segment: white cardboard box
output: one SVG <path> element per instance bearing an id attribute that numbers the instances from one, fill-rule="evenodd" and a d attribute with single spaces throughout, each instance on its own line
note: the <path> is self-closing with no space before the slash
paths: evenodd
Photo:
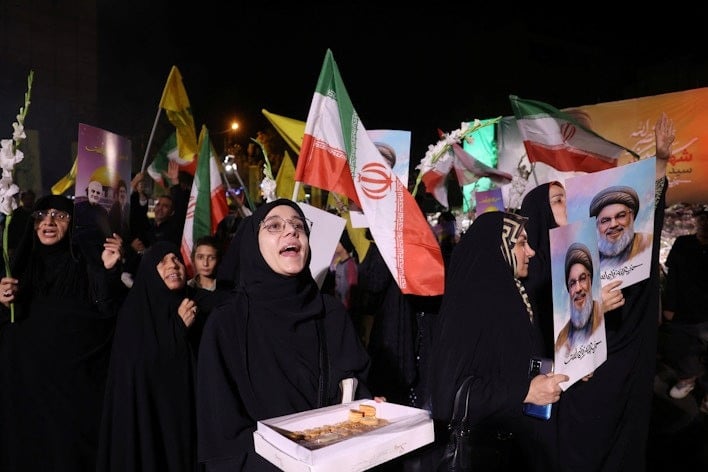
<path id="1" fill-rule="evenodd" d="M 363 471 L 390 460 L 430 443 L 434 440 L 434 431 L 433 424 L 428 411 L 387 402 L 378 403 L 372 400 L 359 400 L 257 422 L 257 430 L 253 433 L 256 452 L 282 470 L 288 472 L 354 472 Z M 370 404 L 377 408 L 377 417 L 387 420 L 389 424 L 379 428 L 315 450 L 310 450 L 287 438 L 273 428 L 279 428 L 291 431 L 298 431 L 346 421 L 350 409 L 358 409 L 360 404 Z"/>

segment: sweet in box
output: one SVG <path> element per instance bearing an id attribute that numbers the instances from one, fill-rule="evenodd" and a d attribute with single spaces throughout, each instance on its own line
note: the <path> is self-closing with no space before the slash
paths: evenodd
<path id="1" fill-rule="evenodd" d="M 359 400 L 351 402 L 260 421 L 253 435 L 256 452 L 282 470 L 288 472 L 323 472 L 327 471 L 348 472 L 363 471 L 398 457 L 432 442 L 434 438 L 433 422 L 428 411 L 388 402 L 376 402 L 372 400 Z M 338 431 L 362 405 L 369 405 L 375 407 L 375 417 L 379 419 L 378 426 L 358 428 L 354 425 L 352 434 L 335 439 L 330 431 Z M 320 433 L 324 440 L 321 446 L 315 446 L 312 434 Z"/>

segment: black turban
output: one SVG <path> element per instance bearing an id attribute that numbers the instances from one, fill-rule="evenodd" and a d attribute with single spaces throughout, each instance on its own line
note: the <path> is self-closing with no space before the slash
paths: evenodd
<path id="1" fill-rule="evenodd" d="M 601 210 L 606 206 L 612 204 L 622 204 L 632 209 L 635 216 L 637 215 L 639 208 L 639 199 L 637 193 L 633 188 L 626 186 L 613 186 L 604 189 L 595 196 L 590 203 L 589 212 L 589 217 L 596 217 Z"/>
<path id="2" fill-rule="evenodd" d="M 565 280 L 567 283 L 570 269 L 574 264 L 581 264 L 586 267 L 592 277 L 593 271 L 592 259 L 589 248 L 581 243 L 576 242 L 570 245 L 566 253 L 565 260 Z"/>

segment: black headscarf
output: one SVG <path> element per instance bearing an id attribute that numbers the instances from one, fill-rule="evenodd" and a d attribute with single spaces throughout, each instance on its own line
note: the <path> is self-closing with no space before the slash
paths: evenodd
<path id="1" fill-rule="evenodd" d="M 80 297 L 86 300 L 86 275 L 84 270 L 80 270 L 72 245 L 73 225 L 71 219 L 66 233 L 62 239 L 53 245 L 43 245 L 37 236 L 34 218 L 30 218 L 24 230 L 24 236 L 12 261 L 12 275 L 19 278 L 21 290 L 18 294 L 18 301 L 28 300 L 36 292 L 46 295 Z M 48 195 L 37 200 L 32 211 L 53 209 L 63 211 L 73 217 L 74 206 L 72 201 L 66 197 L 58 195 Z"/>
<path id="2" fill-rule="evenodd" d="M 323 307 L 318 287 L 310 271 L 311 250 L 309 253 L 303 270 L 295 276 L 283 275 L 274 272 L 266 262 L 259 248 L 258 238 L 261 223 L 274 207 L 285 205 L 295 209 L 301 218 L 306 218 L 298 204 L 288 199 L 279 199 L 259 207 L 250 219 L 241 222 L 245 227 L 240 239 L 239 264 L 240 268 L 239 285 L 248 295 L 250 306 L 259 313 L 278 315 L 280 321 L 287 319 L 292 326 L 301 321 L 321 315 Z M 309 228 L 306 228 L 309 237 Z"/>
<path id="3" fill-rule="evenodd" d="M 157 265 L 167 254 L 174 253 L 183 264 L 179 248 L 173 242 L 161 241 L 150 246 L 144 253 L 137 271 L 133 287 L 129 291 L 120 313 L 114 343 L 120 343 L 124 335 L 129 334 L 142 340 L 120 356 L 134 355 L 139 359 L 149 356 L 164 355 L 186 347 L 183 345 L 185 328 L 181 319 L 177 314 L 177 309 L 186 295 L 186 287 L 179 290 L 170 290 L 158 272 Z M 124 348 L 128 350 L 127 344 Z"/>
<path id="4" fill-rule="evenodd" d="M 559 226 L 556 222 L 550 205 L 549 194 L 551 183 L 544 183 L 529 191 L 523 200 L 519 213 L 529 219 L 526 229 L 529 245 L 535 250 L 536 254 L 529 262 L 528 275 L 522 282 L 526 290 L 543 337 L 546 356 L 553 357 L 554 349 L 553 306 L 550 241 L 549 231 Z"/>
<path id="5" fill-rule="evenodd" d="M 522 418 L 522 403 L 529 389 L 528 370 L 530 356 L 538 354 L 541 349 L 539 334 L 529 316 L 529 311 L 514 274 L 513 253 L 509 252 L 512 243 L 524 227 L 526 219 L 518 215 L 501 212 L 487 212 L 479 216 L 461 238 L 454 251 L 446 281 L 446 288 L 433 341 L 433 350 L 428 370 L 433 418 L 446 423 L 450 419 L 456 391 L 466 376 L 475 375 L 478 379 L 473 389 L 472 407 L 470 413 L 473 424 L 482 425 L 487 422 L 514 432 L 524 428 L 526 420 Z"/>
<path id="6" fill-rule="evenodd" d="M 157 266 L 166 254 L 173 253 L 181 260 L 179 249 L 174 243 L 163 241 L 155 243 L 143 254 L 135 281 L 119 313 L 112 351 L 101 425 L 97 470 L 147 470 L 194 471 L 196 466 L 196 427 L 194 412 L 196 408 L 194 387 L 195 361 L 188 338 L 188 330 L 176 311 L 186 294 L 185 289 L 170 290 L 158 273 Z"/>
<path id="7" fill-rule="evenodd" d="M 120 304 L 120 271 L 106 270 L 103 265 L 92 264 L 78 245 L 72 245 L 72 226 L 70 221 L 64 237 L 53 245 L 41 244 L 34 227 L 34 219 L 27 221 L 23 240 L 14 259 L 12 275 L 19 279 L 19 292 L 15 303 L 16 323 L 10 326 L 0 343 L 9 357 L 9 365 L 0 353 L 0 463 L 0 470 L 82 470 L 93 469 L 96 459 L 97 436 L 116 313 Z M 33 211 L 54 209 L 73 215 L 73 202 L 66 197 L 50 195 L 37 199 Z"/>
<path id="8" fill-rule="evenodd" d="M 199 456 L 202 463 L 227 458 L 239 464 L 240 470 L 253 470 L 247 466 L 264 461 L 254 453 L 252 433 L 258 420 L 294 413 L 338 402 L 338 381 L 348 377 L 357 377 L 363 384 L 368 366 L 368 358 L 351 321 L 342 304 L 329 295 L 321 295 L 309 268 L 309 256 L 303 270 L 298 275 L 288 276 L 275 273 L 263 258 L 258 240 L 261 222 L 274 208 L 283 205 L 293 208 L 301 218 L 305 216 L 297 203 L 287 199 L 279 199 L 259 207 L 253 215 L 240 223 L 238 286 L 229 301 L 213 310 L 204 329 L 198 357 L 198 392 Z"/>
<path id="9" fill-rule="evenodd" d="M 240 261 L 239 257 L 241 237 L 246 228 L 246 222 L 254 216 L 250 215 L 241 220 L 229 242 L 229 244 L 221 261 L 217 269 L 217 287 L 227 289 L 233 288 L 239 284 Z"/>

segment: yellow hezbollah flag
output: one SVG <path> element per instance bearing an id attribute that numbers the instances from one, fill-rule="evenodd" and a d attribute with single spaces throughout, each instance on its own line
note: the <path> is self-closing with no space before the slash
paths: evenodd
<path id="1" fill-rule="evenodd" d="M 262 108 L 262 112 L 269 121 L 290 147 L 299 154 L 305 130 L 305 122 L 271 113 Z"/>
<path id="2" fill-rule="evenodd" d="M 176 66 L 173 66 L 167 80 L 160 102 L 160 108 L 164 109 L 170 122 L 174 125 L 176 129 L 178 154 L 180 159 L 189 162 L 194 160 L 198 151 L 196 134 L 194 120 L 191 110 L 190 104 L 183 83 L 181 74 Z"/>
<path id="3" fill-rule="evenodd" d="M 61 195 L 71 188 L 75 183 L 77 172 L 77 160 L 76 157 L 68 174 L 63 177 L 58 181 L 51 187 L 51 193 L 54 195 Z"/>
<path id="4" fill-rule="evenodd" d="M 295 185 L 294 174 L 295 176 L 295 168 L 287 150 L 284 153 L 283 159 L 276 177 L 276 195 L 280 198 L 292 198 Z M 305 193 L 304 188 L 301 187 L 297 199 L 299 201 L 305 201 Z"/>

